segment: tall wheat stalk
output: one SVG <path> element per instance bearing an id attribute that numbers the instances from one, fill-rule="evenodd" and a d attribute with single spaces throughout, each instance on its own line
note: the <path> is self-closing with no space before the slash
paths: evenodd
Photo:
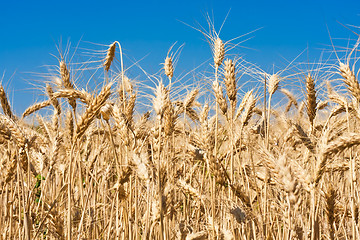
<path id="1" fill-rule="evenodd" d="M 273 95 L 276 91 L 278 88 L 280 80 L 280 77 L 276 74 L 274 74 L 270 76 L 269 80 L 268 91 L 269 95 L 267 112 L 267 116 L 266 133 L 266 144 L 267 148 L 269 144 L 269 132 L 270 120 L 271 104 L 271 100 Z"/>

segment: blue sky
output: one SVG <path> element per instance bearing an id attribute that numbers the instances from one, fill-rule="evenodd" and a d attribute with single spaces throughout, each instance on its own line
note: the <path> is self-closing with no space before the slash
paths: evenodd
<path id="1" fill-rule="evenodd" d="M 307 48 L 310 61 L 318 59 L 322 50 L 331 50 L 329 32 L 333 38 L 343 38 L 338 41 L 346 47 L 348 37 L 353 39 L 357 36 L 340 24 L 360 25 L 360 1 L 311 1 L 307 0 L 279 1 L 206 1 L 202 0 L 164 1 L 108 1 L 104 2 L 96 1 L 2 1 L 0 3 L 0 71 L 4 73 L 3 84 L 10 96 L 10 100 L 15 99 L 12 104 L 18 114 L 38 99 L 38 93 L 29 82 L 42 80 L 36 73 L 46 73 L 48 69 L 47 65 L 57 65 L 57 59 L 50 54 L 58 55 L 57 48 L 61 39 L 64 47 L 69 39 L 74 47 L 79 43 L 78 53 L 85 61 L 87 49 L 101 50 L 105 48 L 96 44 L 109 44 L 116 40 L 121 43 L 127 56 L 126 64 L 131 65 L 133 61 L 139 60 L 146 56 L 139 64 L 150 73 L 158 72 L 170 46 L 177 41 L 179 45 L 186 43 L 181 53 L 175 75 L 190 71 L 195 67 L 211 58 L 210 49 L 202 34 L 192 29 L 183 22 L 193 26 L 206 26 L 205 16 L 207 12 L 214 17 L 215 27 L 219 28 L 229 11 L 229 14 L 220 35 L 222 39 L 228 40 L 260 28 L 262 28 L 248 36 L 253 37 L 233 50 L 231 54 L 239 54 L 249 61 L 259 65 L 266 71 L 270 71 L 274 65 L 281 67 L 286 66 L 286 61 L 290 61 Z M 354 30 L 360 33 L 360 29 L 351 28 Z M 136 70 L 132 70 L 136 76 Z"/>

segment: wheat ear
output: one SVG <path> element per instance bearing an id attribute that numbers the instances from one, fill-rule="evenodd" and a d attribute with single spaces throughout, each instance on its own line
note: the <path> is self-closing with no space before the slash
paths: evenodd
<path id="1" fill-rule="evenodd" d="M 227 103 L 224 97 L 222 88 L 218 81 L 214 81 L 212 87 L 214 91 L 216 99 L 216 101 L 219 105 L 219 107 L 222 112 L 225 117 L 227 112 L 228 107 Z"/>
<path id="2" fill-rule="evenodd" d="M 52 87 L 49 85 L 46 86 L 46 91 L 50 99 L 51 103 L 54 107 L 57 113 L 57 114 L 61 114 L 61 108 L 59 103 L 57 99 L 57 98 L 54 97 L 54 93 Z"/>
<path id="3" fill-rule="evenodd" d="M 269 81 L 268 90 L 269 96 L 267 112 L 266 121 L 267 119 L 266 128 L 266 145 L 268 148 L 269 140 L 269 135 L 270 121 L 271 103 L 272 95 L 275 93 L 279 86 L 280 81 L 280 77 L 276 74 L 274 74 L 270 76 Z"/>
<path id="4" fill-rule="evenodd" d="M 215 68 L 219 68 L 219 67 L 222 63 L 224 59 L 225 53 L 225 45 L 222 40 L 218 37 L 217 38 L 213 40 L 212 48 L 215 67 Z"/>
<path id="5" fill-rule="evenodd" d="M 236 86 L 236 78 L 235 63 L 230 59 L 228 59 L 224 61 L 224 80 L 228 97 L 231 103 L 232 102 L 236 102 L 237 89 Z"/>
<path id="6" fill-rule="evenodd" d="M 306 78 L 306 109 L 309 120 L 312 126 L 316 115 L 317 109 L 316 93 L 315 86 L 315 82 L 311 75 L 309 74 Z"/>
<path id="7" fill-rule="evenodd" d="M 115 42 L 113 43 L 112 43 L 109 47 L 107 51 L 107 53 L 104 64 L 105 71 L 108 72 L 115 56 L 116 44 L 116 42 Z"/>
<path id="8" fill-rule="evenodd" d="M 3 87 L 0 83 L 0 98 L 2 109 L 3 107 L 4 114 L 8 116 L 12 119 L 14 119 L 14 116 L 11 110 L 11 108 L 5 92 Z"/>
<path id="9" fill-rule="evenodd" d="M 153 99 L 153 107 L 158 117 L 162 118 L 163 115 L 166 109 L 169 102 L 170 102 L 169 97 L 169 92 L 165 87 L 161 81 L 156 88 L 155 91 L 155 96 Z"/>
<path id="10" fill-rule="evenodd" d="M 358 81 L 354 73 L 355 72 L 351 70 L 348 64 L 344 64 L 340 62 L 339 67 L 340 74 L 343 78 L 343 82 L 346 84 L 348 89 L 355 98 L 360 102 L 360 86 Z"/>
<path id="11" fill-rule="evenodd" d="M 174 70 L 172 58 L 172 56 L 167 56 L 165 59 L 164 66 L 164 70 L 165 74 L 169 79 L 170 83 L 169 86 L 171 86 L 171 81 L 173 76 Z"/>
<path id="12" fill-rule="evenodd" d="M 62 84 L 64 88 L 69 89 L 74 89 L 73 85 L 70 80 L 70 72 L 65 62 L 64 61 L 60 61 L 60 73 L 62 81 Z M 75 113 L 76 105 L 76 100 L 72 98 L 69 98 L 69 104 L 73 109 Z"/>
<path id="13" fill-rule="evenodd" d="M 86 130 L 94 119 L 99 113 L 101 108 L 109 97 L 111 93 L 111 84 L 106 85 L 101 91 L 98 96 L 96 96 L 88 107 L 85 112 L 81 117 L 77 125 L 76 129 L 75 140 L 80 138 L 85 132 Z"/>
<path id="14" fill-rule="evenodd" d="M 16 142 L 19 150 L 19 154 L 20 162 L 21 166 L 24 170 L 26 172 L 28 168 L 28 160 L 26 152 L 27 144 L 27 139 L 14 121 L 6 116 L 0 114 L 0 121 L 4 123 L 10 131 L 13 138 Z"/>
<path id="15" fill-rule="evenodd" d="M 33 105 L 28 108 L 23 112 L 22 117 L 23 118 L 43 108 L 51 105 L 51 100 L 48 100 L 41 102 Z"/>
<path id="16" fill-rule="evenodd" d="M 333 187 L 330 183 L 326 193 L 325 194 L 325 199 L 326 203 L 325 208 L 328 221 L 328 226 L 329 230 L 330 240 L 334 240 L 335 238 L 335 230 L 334 226 L 336 218 L 336 201 L 337 193 L 335 189 Z"/>
<path id="17" fill-rule="evenodd" d="M 346 136 L 339 137 L 336 141 L 332 142 L 322 149 L 320 153 L 319 161 L 315 178 L 314 180 L 315 184 L 318 184 L 322 176 L 326 169 L 326 164 L 328 159 L 332 156 L 347 149 L 360 144 L 360 134 L 352 133 L 351 133 Z"/>
<path id="18" fill-rule="evenodd" d="M 53 97 L 56 98 L 65 98 L 72 99 L 79 98 L 82 102 L 87 104 L 88 105 L 90 104 L 93 99 L 91 95 L 84 90 L 78 91 L 80 90 L 70 89 L 61 89 L 57 92 L 53 93 Z"/>
<path id="19" fill-rule="evenodd" d="M 285 110 L 285 112 L 288 112 L 293 104 L 297 109 L 298 107 L 298 102 L 296 100 L 295 96 L 288 90 L 284 88 L 281 88 L 280 91 L 285 95 L 286 95 L 289 100 L 289 102 Z"/>
<path id="20" fill-rule="evenodd" d="M 10 158 L 10 162 L 8 163 L 7 170 L 5 174 L 5 183 L 9 183 L 13 178 L 13 177 L 15 174 L 17 163 L 16 155 L 14 153 L 13 155 L 8 158 Z"/>
<path id="21" fill-rule="evenodd" d="M 247 125 L 251 117 L 254 112 L 254 109 L 256 104 L 256 100 L 254 96 L 251 91 L 251 93 L 248 98 L 245 106 L 244 111 L 241 116 L 240 123 L 241 121 L 241 128 L 242 128 Z"/>

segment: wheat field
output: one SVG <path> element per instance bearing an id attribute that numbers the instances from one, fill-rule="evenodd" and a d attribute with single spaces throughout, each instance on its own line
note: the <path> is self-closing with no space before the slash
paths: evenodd
<path id="1" fill-rule="evenodd" d="M 47 99 L 30 105 L 20 117 L 14 114 L 5 89 L 1 85 L 0 144 L 1 168 L 0 187 L 0 239 L 177 239 L 181 240 L 220 239 L 360 239 L 359 226 L 359 189 L 360 99 L 357 62 L 358 41 L 343 56 L 307 69 L 293 68 L 290 75 L 282 71 L 270 74 L 227 53 L 231 46 L 213 31 L 207 35 L 212 53 L 211 71 L 207 76 L 209 98 L 205 101 L 201 96 L 204 89 L 188 86 L 185 94 L 176 94 L 176 55 L 171 49 L 165 59 L 152 92 L 147 94 L 147 111 L 137 111 L 142 91 L 133 79 L 128 77 L 119 41 L 109 45 L 98 65 L 103 77 L 101 85 L 91 91 L 78 84 L 74 72 L 74 63 L 60 55 L 55 81 L 44 82 L 42 87 Z M 251 89 L 245 91 L 240 85 L 245 74 L 259 83 Z M 286 87 L 291 76 L 299 79 L 301 91 L 295 92 Z"/>

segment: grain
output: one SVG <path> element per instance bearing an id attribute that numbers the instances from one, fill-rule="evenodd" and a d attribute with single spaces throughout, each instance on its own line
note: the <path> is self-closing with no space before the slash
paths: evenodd
<path id="1" fill-rule="evenodd" d="M 0 98 L 1 104 L 4 114 L 8 116 L 13 119 L 14 119 L 14 116 L 11 110 L 11 108 L 8 100 L 4 89 L 2 85 L 0 85 Z"/>
<path id="2" fill-rule="evenodd" d="M 116 42 L 115 42 L 111 44 L 108 49 L 107 52 L 104 64 L 105 71 L 108 72 L 115 56 L 116 46 Z"/>
<path id="3" fill-rule="evenodd" d="M 306 109 L 309 120 L 312 126 L 316 115 L 317 109 L 317 102 L 316 97 L 315 82 L 313 78 L 312 78 L 310 74 L 306 77 Z"/>
<path id="4" fill-rule="evenodd" d="M 109 97 L 111 93 L 110 88 L 111 90 L 111 84 L 106 85 L 101 91 L 98 96 L 97 95 L 89 105 L 85 112 L 81 117 L 78 123 L 76 128 L 75 139 L 79 139 L 85 132 L 86 130 L 94 119 L 99 113 L 101 108 Z"/>

